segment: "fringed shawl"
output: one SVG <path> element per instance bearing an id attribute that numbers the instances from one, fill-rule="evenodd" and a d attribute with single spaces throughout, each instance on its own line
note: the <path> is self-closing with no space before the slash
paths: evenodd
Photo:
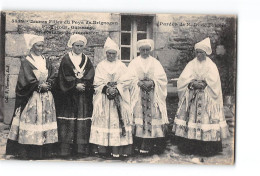
<path id="1" fill-rule="evenodd" d="M 166 105 L 167 87 L 167 79 L 166 74 L 162 66 L 158 60 L 151 56 L 149 56 L 150 62 L 149 64 L 144 66 L 145 67 L 150 67 L 148 68 L 143 68 L 142 64 L 143 64 L 140 56 L 136 58 L 129 64 L 127 74 L 125 74 L 122 78 L 122 82 L 125 88 L 129 88 L 130 90 L 131 104 L 131 111 L 133 112 L 136 105 L 141 96 L 141 92 L 140 87 L 136 84 L 141 80 L 145 77 L 145 76 L 153 80 L 155 85 L 154 92 L 154 102 L 155 107 L 159 107 L 160 113 L 161 111 L 162 119 L 163 123 L 169 123 L 167 113 Z"/>
<path id="2" fill-rule="evenodd" d="M 131 123 L 132 121 L 132 117 L 130 113 L 130 100 L 129 91 L 128 89 L 124 89 L 121 80 L 120 82 L 120 77 L 126 72 L 127 68 L 124 63 L 118 60 L 116 61 L 115 66 L 111 71 L 109 65 L 109 61 L 105 60 L 101 62 L 97 65 L 94 81 L 95 93 L 93 99 L 93 105 L 94 107 L 93 112 L 93 116 L 92 117 L 94 121 L 95 117 L 101 116 L 104 116 L 106 112 L 110 112 L 105 108 L 105 94 L 102 94 L 102 90 L 105 85 L 109 82 L 117 82 L 117 88 L 120 94 L 120 103 L 122 116 L 123 118 L 127 118 Z"/>
<path id="3" fill-rule="evenodd" d="M 66 93 L 75 89 L 77 83 L 84 83 L 87 88 L 92 89 L 92 85 L 95 73 L 94 68 L 91 62 L 87 57 L 86 55 L 82 54 L 82 60 L 80 66 L 80 67 L 84 67 L 84 73 L 82 78 L 78 79 L 76 76 L 74 71 L 75 67 L 71 60 L 68 53 L 63 58 L 61 62 L 58 74 L 58 81 L 57 81 L 59 89 L 64 93 Z M 87 59 L 87 62 L 88 63 L 84 64 L 86 59 Z"/>
<path id="4" fill-rule="evenodd" d="M 184 99 L 188 100 L 189 92 L 188 86 L 191 81 L 194 80 L 205 80 L 207 84 L 207 85 L 204 91 L 205 91 L 205 98 L 207 106 L 206 107 L 207 112 L 210 116 L 213 112 L 214 113 L 213 117 L 219 117 L 220 122 L 224 119 L 223 108 L 223 100 L 221 87 L 221 83 L 218 70 L 215 64 L 210 58 L 206 57 L 206 60 L 201 62 L 201 64 L 196 58 L 189 62 L 180 76 L 179 79 L 177 83 L 178 95 L 181 103 Z"/>
<path id="5" fill-rule="evenodd" d="M 34 65 L 25 58 L 22 58 L 21 61 L 21 65 L 18 77 L 16 88 L 15 93 L 16 91 L 16 96 L 15 109 L 19 107 L 20 106 L 22 106 L 21 110 L 26 105 L 29 99 L 33 93 L 33 91 L 37 90 L 38 84 L 39 86 L 39 81 L 34 73 L 35 70 L 37 70 L 36 66 Z M 50 62 L 48 59 L 45 59 L 47 70 L 48 68 L 48 77 L 46 81 L 50 83 L 52 85 L 54 82 L 54 71 Z"/>

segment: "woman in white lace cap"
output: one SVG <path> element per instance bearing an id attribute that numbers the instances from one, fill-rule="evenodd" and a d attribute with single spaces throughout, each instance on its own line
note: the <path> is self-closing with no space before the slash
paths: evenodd
<path id="1" fill-rule="evenodd" d="M 29 55 L 21 59 L 21 65 L 16 88 L 16 94 L 15 111 L 10 130 L 6 150 L 6 155 L 16 155 L 20 156 L 24 159 L 40 159 L 51 156 L 52 150 L 52 144 L 58 142 L 58 137 L 56 115 L 54 100 L 51 91 L 54 81 L 54 73 L 50 61 L 43 56 L 42 54 L 44 47 L 44 37 L 30 34 L 25 34 L 25 40 L 27 41 L 27 45 L 30 50 Z"/>
<path id="2" fill-rule="evenodd" d="M 158 60 L 150 55 L 150 53 L 154 48 L 154 44 L 153 40 L 149 39 L 145 39 L 137 42 L 137 46 L 141 55 L 132 60 L 128 67 L 127 73 L 122 80 L 125 87 L 130 89 L 131 105 L 131 111 L 133 114 L 133 123 L 134 129 L 133 129 L 135 149 L 140 153 L 145 155 L 155 153 L 160 153 L 164 151 L 165 145 L 165 128 L 168 121 L 166 106 L 167 86 L 167 79 L 166 74 L 162 66 Z"/>
<path id="3" fill-rule="evenodd" d="M 218 70 L 216 66 L 208 56 L 212 53 L 210 39 L 206 38 L 195 45 L 196 57 L 187 64 L 180 76 L 177 84 L 179 100 L 179 107 L 174 121 L 173 130 L 179 142 L 179 149 L 185 153 L 189 153 L 207 155 L 211 155 L 222 151 L 222 145 L 221 140 L 229 135 L 228 130 L 223 110 L 223 102 L 220 78 Z"/>
<path id="4" fill-rule="evenodd" d="M 130 109 L 130 100 L 129 89 L 123 89 L 122 87 L 120 78 L 124 75 L 127 68 L 124 63 L 118 60 L 119 48 L 117 44 L 113 40 L 108 37 L 105 43 L 104 47 L 106 59 L 100 62 L 97 67 L 94 82 L 95 90 L 95 94 L 93 100 L 94 109 L 93 111 L 91 131 L 90 139 L 90 143 L 96 144 L 93 147 L 93 151 L 101 155 L 110 156 L 110 154 L 115 158 L 124 157 L 128 156 L 132 154 L 132 145 L 133 141 L 132 136 L 132 121 Z"/>
<path id="5" fill-rule="evenodd" d="M 90 133 L 91 119 L 93 107 L 92 103 L 94 90 L 93 88 L 94 72 L 94 68 L 90 60 L 83 52 L 83 50 L 87 43 L 87 39 L 81 35 L 75 34 L 70 37 L 68 43 L 68 47 L 73 49 L 65 55 L 62 59 L 59 70 L 58 75 L 57 83 L 58 87 L 57 99 L 55 100 L 56 104 L 58 123 L 59 137 L 59 141 L 61 144 L 61 149 L 60 154 L 62 157 L 77 156 L 88 156 L 90 151 L 89 144 L 89 137 Z"/>

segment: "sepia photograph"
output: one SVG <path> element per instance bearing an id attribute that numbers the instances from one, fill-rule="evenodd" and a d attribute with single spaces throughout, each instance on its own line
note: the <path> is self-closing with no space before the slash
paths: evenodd
<path id="1" fill-rule="evenodd" d="M 231 14 L 180 14 L 158 13 L 64 12 L 38 11 L 1 11 L 0 100 L 0 160 L 47 161 L 63 162 L 68 161 L 115 163 L 185 164 L 208 165 L 234 165 L 235 161 L 237 70 L 237 15 Z"/>

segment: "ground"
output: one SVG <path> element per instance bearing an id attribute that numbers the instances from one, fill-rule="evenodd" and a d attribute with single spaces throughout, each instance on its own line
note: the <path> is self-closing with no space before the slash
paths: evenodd
<path id="1" fill-rule="evenodd" d="M 180 164 L 205 164 L 209 165 L 226 164 L 233 164 L 234 160 L 234 107 L 229 105 L 224 107 L 225 115 L 230 128 L 231 135 L 226 139 L 222 141 L 223 148 L 223 152 L 213 156 L 209 157 L 204 157 L 196 155 L 186 155 L 180 152 L 175 144 L 174 139 L 170 132 L 167 138 L 167 145 L 165 150 L 163 154 L 157 155 L 157 154 L 150 156 L 144 156 L 136 155 L 128 158 L 124 160 L 112 160 L 95 157 L 88 157 L 84 158 L 70 159 L 71 160 L 91 162 L 113 162 L 136 163 L 157 163 Z M 4 124 L 0 122 L 0 159 L 14 160 L 13 156 L 5 156 L 5 148 L 10 126 Z M 167 100 L 167 107 L 170 124 L 168 129 L 171 129 L 171 125 L 173 121 L 177 108 L 178 99 L 176 95 L 176 91 L 172 90 L 168 95 Z M 57 157 L 50 160 L 65 160 Z M 169 87 L 170 91 L 174 87 Z"/>
<path id="2" fill-rule="evenodd" d="M 234 142 L 233 137 L 229 137 L 229 138 L 223 141 L 223 152 L 214 156 L 208 157 L 204 157 L 193 155 L 186 155 L 181 153 L 178 149 L 176 145 L 172 144 L 171 140 L 168 140 L 167 143 L 166 149 L 163 154 L 158 155 L 146 156 L 147 157 L 137 155 L 126 159 L 121 161 L 122 160 L 111 160 L 95 157 L 78 158 L 73 160 L 79 161 L 96 162 L 113 162 L 136 163 L 157 163 L 180 164 L 205 164 L 209 165 L 216 164 L 232 164 L 233 162 L 233 150 Z M 11 156 L 6 156 L 5 153 L 5 148 L 8 134 L 9 130 L 9 127 L 3 124 L 1 124 L 0 141 L 0 159 L 5 159 L 10 160 L 15 159 Z M 63 160 L 65 159 L 57 158 L 59 157 L 51 159 L 52 160 Z"/>

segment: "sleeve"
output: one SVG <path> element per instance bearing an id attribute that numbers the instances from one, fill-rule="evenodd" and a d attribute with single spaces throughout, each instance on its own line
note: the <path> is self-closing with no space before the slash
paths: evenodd
<path id="1" fill-rule="evenodd" d="M 16 97 L 15 106 L 16 108 L 21 106 L 24 107 L 34 91 L 36 91 L 38 88 L 39 83 L 33 72 L 33 71 L 28 62 L 23 58 L 22 60 L 21 58 L 21 65 L 18 77 L 16 88 L 15 93 L 16 91 Z"/>
<path id="2" fill-rule="evenodd" d="M 120 81 L 124 89 L 133 89 L 137 84 L 139 80 L 135 70 L 135 60 L 133 60 L 126 69 L 127 70 L 125 74 L 124 75 L 120 77 L 119 81 Z"/>
<path id="3" fill-rule="evenodd" d="M 86 87 L 86 88 L 91 89 L 95 88 L 93 86 L 94 79 L 95 73 L 95 71 L 93 65 L 90 60 L 86 61 L 88 62 L 85 67 L 85 71 L 84 76 L 80 79 L 76 79 L 76 82 L 79 83 L 84 83 Z"/>
<path id="4" fill-rule="evenodd" d="M 27 97 L 31 95 L 34 90 L 37 90 L 39 82 L 38 81 L 34 74 L 32 69 L 29 65 L 25 59 L 22 59 L 21 61 L 21 65 L 19 73 L 18 78 L 16 89 L 16 95 L 20 97 Z"/>
<path id="5" fill-rule="evenodd" d="M 206 78 L 207 88 L 208 93 L 211 95 L 211 98 L 216 99 L 218 99 L 219 96 L 222 96 L 221 83 L 219 73 L 217 68 L 215 64 L 212 64 L 211 69 L 210 69 L 208 74 Z"/>
<path id="6" fill-rule="evenodd" d="M 103 63 L 99 63 L 96 69 L 94 80 L 94 83 L 93 83 L 95 87 L 96 93 L 96 94 L 101 93 L 105 93 L 106 91 L 107 86 L 105 85 L 107 84 L 104 78 L 104 73 L 102 73 L 102 71 L 101 64 Z"/>
<path id="7" fill-rule="evenodd" d="M 154 76 L 153 80 L 155 85 L 154 94 L 154 101 L 159 107 L 161 114 L 163 123 L 165 124 L 169 123 L 167 113 L 166 105 L 167 87 L 167 83 L 168 83 L 166 74 L 162 66 L 159 61 L 156 60 L 155 64 L 155 68 L 156 67 Z"/>
<path id="8" fill-rule="evenodd" d="M 76 86 L 76 78 L 73 70 L 72 65 L 68 64 L 66 55 L 62 60 L 60 66 L 58 74 L 58 86 L 62 92 L 66 92 L 74 90 L 74 89 Z"/>
<path id="9" fill-rule="evenodd" d="M 48 76 L 47 81 L 51 86 L 52 87 L 53 87 L 55 82 L 57 81 L 55 81 L 56 79 L 55 74 L 55 70 L 53 66 L 51 61 L 48 59 L 46 59 L 47 66 L 48 72 Z"/>
<path id="10" fill-rule="evenodd" d="M 192 65 L 192 61 L 188 63 L 181 74 L 178 80 L 177 85 L 178 94 L 179 98 L 183 98 L 182 97 L 184 94 L 187 88 L 193 79 L 194 79 Z"/>
<path id="11" fill-rule="evenodd" d="M 153 78 L 154 83 L 159 95 L 162 96 L 164 97 L 162 98 L 166 98 L 167 94 L 167 84 L 168 82 L 166 74 L 161 64 L 157 60 L 156 68 L 157 66 L 155 73 L 154 80 Z"/>

